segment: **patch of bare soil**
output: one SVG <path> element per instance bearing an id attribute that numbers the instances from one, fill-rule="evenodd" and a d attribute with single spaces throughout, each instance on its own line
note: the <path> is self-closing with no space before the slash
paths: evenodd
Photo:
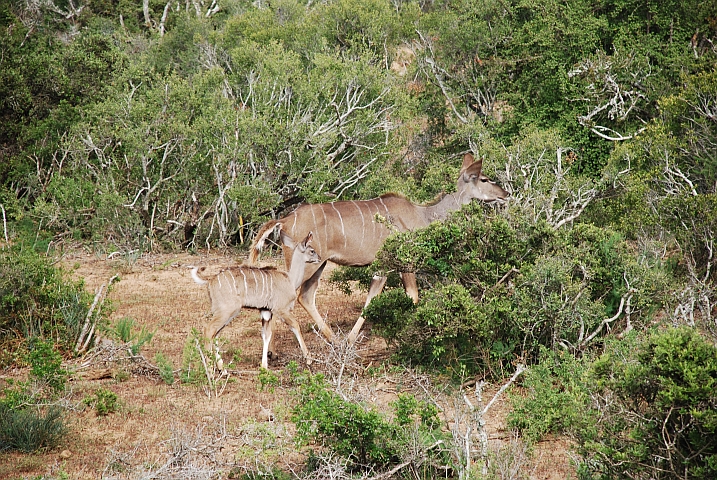
<path id="1" fill-rule="evenodd" d="M 292 443 L 293 425 L 288 419 L 289 391 L 279 385 L 273 391 L 262 389 L 258 374 L 261 355 L 260 319 L 256 311 L 247 309 L 221 332 L 225 362 L 234 360 L 229 381 L 220 396 L 208 396 L 206 386 L 175 382 L 169 386 L 153 370 L 125 362 L 105 362 L 98 353 L 68 362 L 68 367 L 76 370 L 63 403 L 70 408 L 67 416 L 71 433 L 57 451 L 31 455 L 0 453 L 0 479 L 34 478 L 40 476 L 77 479 L 128 478 L 235 478 L 248 470 L 266 471 L 273 467 L 299 473 L 305 459 Z M 154 333 L 151 342 L 141 347 L 140 354 L 152 365 L 158 352 L 171 361 L 175 369 L 182 367 L 183 351 L 192 337 L 192 329 L 200 330 L 208 314 L 209 302 L 205 288 L 192 282 L 188 265 L 207 265 L 207 275 L 244 259 L 218 253 L 144 255 L 138 258 L 112 258 L 79 251 L 63 257 L 64 264 L 93 291 L 119 274 L 107 297 L 114 309 L 110 316 L 112 323 L 127 316 Z M 389 367 L 390 353 L 384 340 L 368 333 L 360 344 L 358 368 L 352 371 L 351 383 L 356 395 L 383 409 L 402 391 L 414 391 L 418 397 L 441 390 L 427 378 Z M 552 479 L 576 478 L 567 454 L 570 445 L 559 439 L 543 442 L 527 454 L 505 427 L 506 404 L 504 396 L 486 415 L 489 448 L 506 458 L 522 452 L 521 476 L 511 478 Z M 348 332 L 359 314 L 365 297 L 362 291 L 347 296 L 323 281 L 317 295 L 317 306 L 335 331 Z M 277 373 L 291 360 L 305 367 L 298 344 L 290 330 L 278 322 L 275 347 L 280 356 L 270 360 L 270 369 Z M 309 368 L 320 372 L 329 347 L 310 327 L 308 314 L 300 307 L 294 309 L 314 361 Z M 103 416 L 82 401 L 95 395 L 99 388 L 114 392 L 119 400 L 119 411 Z M 483 399 L 486 403 L 501 385 L 486 387 Z M 11 372 L 10 376 L 20 377 L 24 372 Z M 447 416 L 452 406 L 445 404 Z M 373 367 L 369 376 L 365 367 Z M 264 263 L 279 263 L 270 259 Z"/>

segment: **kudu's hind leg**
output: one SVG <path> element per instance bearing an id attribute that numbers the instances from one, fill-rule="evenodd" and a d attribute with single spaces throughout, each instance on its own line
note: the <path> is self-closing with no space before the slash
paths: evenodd
<path id="1" fill-rule="evenodd" d="M 368 295 L 365 304 L 363 308 L 365 309 L 376 295 L 380 294 L 384 287 L 388 277 L 375 275 L 372 279 L 370 286 Z M 357 339 L 360 331 L 365 320 L 362 314 L 356 322 L 348 337 L 349 344 L 353 344 Z"/>
<path id="2" fill-rule="evenodd" d="M 327 262 L 323 262 L 313 275 L 301 285 L 297 301 L 309 314 L 316 325 L 318 326 L 321 333 L 327 340 L 332 342 L 334 339 L 333 331 L 328 326 L 318 311 L 315 304 L 315 297 L 321 275 Z"/>
<path id="3" fill-rule="evenodd" d="M 261 310 L 262 329 L 261 333 L 263 344 L 261 367 L 267 369 L 268 367 L 268 352 L 271 344 L 273 344 L 273 316 L 271 310 Z"/>
<path id="4" fill-rule="evenodd" d="M 223 365 L 223 361 L 219 352 L 218 345 L 215 344 L 215 339 L 219 332 L 235 318 L 241 312 L 241 306 L 233 310 L 218 310 L 213 312 L 213 318 L 209 323 L 205 324 L 203 331 L 203 335 L 207 342 L 207 350 L 212 352 L 215 358 L 216 365 L 219 370 L 224 370 Z"/>

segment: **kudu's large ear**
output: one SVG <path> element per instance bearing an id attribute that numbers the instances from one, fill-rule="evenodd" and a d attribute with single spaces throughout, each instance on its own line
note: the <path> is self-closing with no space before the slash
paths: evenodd
<path id="1" fill-rule="evenodd" d="M 282 244 L 290 249 L 294 249 L 296 247 L 296 243 L 292 237 L 290 236 L 289 236 L 283 229 L 279 231 Z"/>
<path id="2" fill-rule="evenodd" d="M 302 240 L 302 244 L 303 248 L 306 248 L 309 243 L 312 239 L 313 238 L 313 234 L 312 231 L 309 231 L 307 235 L 303 241 Z"/>
<path id="3" fill-rule="evenodd" d="M 473 177 L 477 177 L 480 176 L 482 169 L 482 159 L 474 160 L 472 153 L 466 153 L 463 159 L 463 163 L 461 169 L 461 174 L 465 176 L 465 180 L 468 181 Z"/>

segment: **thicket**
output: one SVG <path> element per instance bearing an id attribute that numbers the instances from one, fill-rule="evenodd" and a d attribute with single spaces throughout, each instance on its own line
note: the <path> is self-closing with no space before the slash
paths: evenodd
<path id="1" fill-rule="evenodd" d="M 518 222 L 494 210 L 473 207 L 417 232 L 396 234 L 387 240 L 374 265 L 377 269 L 416 272 L 423 289 L 419 303 L 414 307 L 398 289 L 373 301 L 364 314 L 389 341 L 397 344 L 399 356 L 416 363 L 441 368 L 455 368 L 457 374 L 471 374 L 482 370 L 504 375 L 515 357 L 532 363 L 538 359 L 541 348 L 562 349 L 579 354 L 600 343 L 609 332 L 644 327 L 649 321 L 652 313 L 662 306 L 664 296 L 671 286 L 672 273 L 668 265 L 643 260 L 617 232 L 583 223 L 569 229 L 554 230 L 545 222 Z"/>
<path id="2" fill-rule="evenodd" d="M 2 156 L 0 196 L 12 222 L 24 215 L 59 239 L 93 240 L 103 250 L 244 244 L 264 219 L 287 212 L 299 202 L 364 197 L 396 189 L 422 201 L 454 183 L 445 161 L 474 142 L 492 173 L 504 170 L 506 151 L 536 131 L 554 131 L 572 153 L 573 171 L 598 179 L 617 145 L 632 143 L 652 122 L 667 123 L 685 139 L 680 155 L 705 179 L 714 170 L 713 123 L 709 100 L 714 93 L 712 2 L 665 2 L 649 7 L 638 2 L 500 3 L 481 1 L 403 2 L 338 0 L 319 5 L 292 0 L 257 5 L 241 0 L 227 0 L 193 10 L 123 4 L 2 3 L 0 19 L 3 27 L 0 104 Z"/>
<path id="3" fill-rule="evenodd" d="M 531 395 L 515 397 L 515 408 L 509 417 L 509 423 L 535 442 L 549 432 L 566 434 L 574 439 L 582 459 L 579 468 L 580 478 L 713 478 L 717 468 L 717 397 L 715 386 L 717 379 L 717 347 L 693 328 L 686 327 L 653 330 L 646 335 L 629 334 L 619 341 L 609 341 L 604 352 L 591 358 L 576 359 L 568 355 L 545 352 L 540 363 L 528 373 L 524 383 Z"/>

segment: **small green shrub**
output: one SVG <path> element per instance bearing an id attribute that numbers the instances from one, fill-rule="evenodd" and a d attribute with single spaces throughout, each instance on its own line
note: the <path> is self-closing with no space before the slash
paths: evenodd
<path id="1" fill-rule="evenodd" d="M 259 388 L 260 391 L 266 391 L 270 393 L 274 392 L 275 387 L 279 385 L 279 378 L 277 374 L 265 368 L 261 368 L 259 374 L 258 378 L 260 383 Z"/>
<path id="2" fill-rule="evenodd" d="M 51 342 L 38 340 L 31 343 L 31 348 L 28 354 L 28 361 L 31 366 L 31 375 L 39 381 L 50 387 L 52 393 L 56 393 L 64 390 L 68 374 L 66 370 L 61 367 L 62 357 L 60 353 L 56 350 Z"/>
<path id="3" fill-rule="evenodd" d="M 218 371 L 217 362 L 217 357 L 213 351 L 206 348 L 206 341 L 198 330 L 193 328 L 184 345 L 182 356 L 182 367 L 179 374 L 180 383 L 188 383 L 198 385 L 204 385 L 209 381 L 207 377 L 208 372 L 211 377 L 213 373 Z M 230 366 L 230 361 L 229 365 L 225 364 L 226 369 Z"/>
<path id="4" fill-rule="evenodd" d="M 174 371 L 173 366 L 171 361 L 167 358 L 159 351 L 155 356 L 155 362 L 159 370 L 159 374 L 161 379 L 168 385 L 172 385 L 174 382 Z"/>
<path id="5" fill-rule="evenodd" d="M 398 341 L 398 335 L 406 328 L 406 324 L 416 308 L 411 298 L 407 296 L 403 289 L 395 288 L 386 291 L 372 299 L 368 306 L 364 309 L 363 314 L 364 318 L 372 325 L 372 331 L 378 334 L 384 338 L 390 343 L 394 343 Z"/>
<path id="6" fill-rule="evenodd" d="M 154 334 L 153 332 L 149 332 L 143 324 L 138 332 L 134 327 L 136 324 L 134 319 L 130 317 L 125 317 L 118 320 L 113 326 L 109 328 L 109 333 L 124 343 L 130 344 L 130 349 L 133 355 L 138 355 L 139 352 L 142 346 L 150 342 Z"/>
<path id="7" fill-rule="evenodd" d="M 61 367 L 62 357 L 54 348 L 52 342 L 34 339 L 31 343 L 30 350 L 25 358 L 31 367 L 28 381 L 21 381 L 11 382 L 2 392 L 0 403 L 3 407 L 13 410 L 24 410 L 31 406 L 36 405 L 55 398 L 64 391 L 69 372 Z"/>
<path id="8" fill-rule="evenodd" d="M 596 425 L 576 430 L 579 448 L 584 460 L 582 467 L 593 478 L 717 478 L 717 347 L 693 328 L 683 327 L 652 333 L 645 338 L 634 337 L 610 346 L 604 354 L 593 363 L 588 384 L 594 384 L 595 415 L 598 419 Z"/>
<path id="9" fill-rule="evenodd" d="M 52 264 L 50 259 L 25 246 L 21 243 L 0 247 L 0 341 L 15 341 L 19 339 L 42 338 L 55 338 L 62 349 L 70 350 L 76 341 L 91 301 L 90 295 L 84 291 L 82 283 L 69 281 L 64 277 L 63 272 Z"/>
<path id="10" fill-rule="evenodd" d="M 400 352 L 404 356 L 425 365 L 444 366 L 452 365 L 460 370 L 467 363 L 474 361 L 476 349 L 489 336 L 489 327 L 487 319 L 466 288 L 458 284 L 448 284 L 427 291 L 417 306 L 413 316 L 400 336 L 401 343 Z M 471 364 L 471 371 L 476 367 Z"/>
<path id="11" fill-rule="evenodd" d="M 94 394 L 84 399 L 83 401 L 86 405 L 94 407 L 97 415 L 100 416 L 105 416 L 111 413 L 115 413 L 119 408 L 118 395 L 112 391 L 100 388 L 96 390 Z"/>
<path id="12" fill-rule="evenodd" d="M 385 468 L 400 463 L 403 452 L 416 447 L 416 442 L 427 447 L 442 437 L 437 411 L 433 406 L 407 395 L 401 397 L 393 405 L 395 414 L 392 420 L 362 404 L 346 400 L 332 391 L 321 374 L 293 372 L 293 380 L 296 385 L 294 406 L 292 410 L 292 420 L 296 425 L 298 443 L 318 442 L 347 461 L 351 469 L 368 471 Z M 426 455 L 433 460 L 424 462 L 423 467 L 428 473 L 428 478 L 439 473 L 436 465 L 445 465 L 448 460 L 440 452 L 426 451 Z"/>
<path id="13" fill-rule="evenodd" d="M 49 408 L 44 415 L 32 409 L 12 409 L 0 402 L 0 451 L 9 450 L 16 450 L 26 453 L 55 448 L 68 433 L 62 417 L 62 411 L 58 408 Z"/>
<path id="14" fill-rule="evenodd" d="M 4 395 L 0 399 L 0 406 L 1 406 L 11 409 L 21 409 L 36 402 L 36 398 L 26 382 L 19 382 L 9 381 L 9 386 L 4 389 L 2 393 Z"/>
<path id="15" fill-rule="evenodd" d="M 518 430 L 525 439 L 532 443 L 538 442 L 547 434 L 568 434 L 577 428 L 582 428 L 594 421 L 594 413 L 589 409 L 590 403 L 589 391 L 586 382 L 586 373 L 590 363 L 585 359 L 578 359 L 564 351 L 553 351 L 543 348 L 538 362 L 525 372 L 522 380 L 523 390 L 516 393 L 512 393 L 510 397 L 512 408 L 508 416 L 508 425 Z"/>

